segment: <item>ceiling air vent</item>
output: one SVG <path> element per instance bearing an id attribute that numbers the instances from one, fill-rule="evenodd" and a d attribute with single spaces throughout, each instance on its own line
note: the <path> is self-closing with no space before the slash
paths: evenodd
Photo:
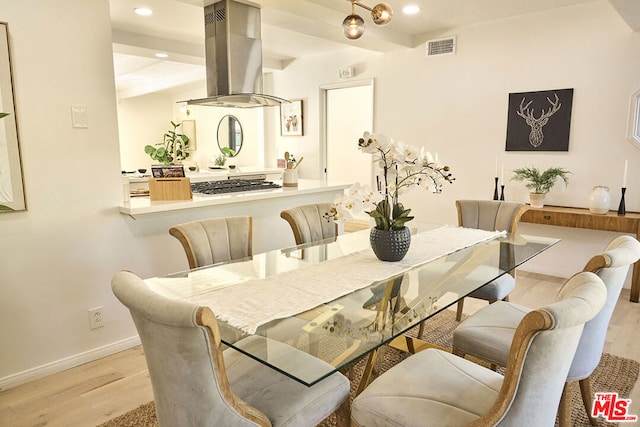
<path id="1" fill-rule="evenodd" d="M 448 55 L 455 54 L 456 45 L 456 41 L 455 37 L 448 37 L 440 39 L 431 40 L 426 43 L 426 57 L 429 57 L 441 55 Z"/>

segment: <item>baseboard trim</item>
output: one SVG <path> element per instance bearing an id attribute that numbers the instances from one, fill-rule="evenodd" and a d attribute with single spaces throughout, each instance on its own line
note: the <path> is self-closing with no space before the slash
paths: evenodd
<path id="1" fill-rule="evenodd" d="M 68 369 L 99 359 L 136 346 L 140 344 L 140 340 L 139 336 L 136 336 L 119 341 L 62 359 L 20 372 L 6 377 L 0 378 L 0 391 L 6 390 Z"/>

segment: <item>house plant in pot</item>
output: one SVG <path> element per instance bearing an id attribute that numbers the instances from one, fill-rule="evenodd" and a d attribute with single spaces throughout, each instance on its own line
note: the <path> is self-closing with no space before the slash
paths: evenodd
<path id="1" fill-rule="evenodd" d="M 173 129 L 166 132 L 163 137 L 163 141 L 154 145 L 146 145 L 144 149 L 145 153 L 149 155 L 155 161 L 165 164 L 180 163 L 190 156 L 189 147 L 190 140 L 188 136 L 177 132 L 177 128 L 183 124 L 170 121 Z"/>
<path id="2" fill-rule="evenodd" d="M 385 135 L 365 133 L 358 143 L 359 148 L 363 153 L 372 154 L 375 161 L 382 171 L 377 177 L 377 188 L 374 192 L 367 186 L 356 183 L 343 195 L 337 197 L 329 212 L 325 213 L 326 218 L 339 222 L 351 220 L 356 215 L 364 211 L 375 220 L 375 227 L 371 229 L 370 240 L 373 251 L 381 261 L 399 261 L 405 256 L 410 244 L 410 232 L 405 223 L 414 219 L 410 215 L 411 209 L 405 208 L 399 200 L 399 195 L 412 187 L 421 187 L 434 193 L 441 193 L 444 182 L 452 183 L 454 179 L 448 166 L 441 164 L 437 156 L 433 156 L 423 148 L 418 148 L 393 139 Z"/>
<path id="3" fill-rule="evenodd" d="M 535 167 L 524 167 L 513 170 L 514 174 L 511 180 L 520 181 L 526 181 L 525 187 L 530 190 L 530 206 L 533 208 L 541 208 L 544 206 L 545 196 L 556 183 L 558 178 L 562 179 L 566 186 L 568 183 L 568 175 L 572 172 L 560 167 L 551 167 L 542 172 Z"/>

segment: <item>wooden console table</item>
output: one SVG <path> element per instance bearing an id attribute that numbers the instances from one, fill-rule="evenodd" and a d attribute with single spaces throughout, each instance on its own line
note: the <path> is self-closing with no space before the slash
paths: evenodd
<path id="1" fill-rule="evenodd" d="M 554 206 L 545 206 L 542 208 L 532 208 L 526 211 L 522 216 L 520 221 L 529 223 L 598 230 L 626 233 L 633 234 L 640 240 L 640 213 L 628 212 L 623 216 L 618 216 L 616 211 L 611 211 L 607 214 L 602 215 L 592 214 L 588 209 L 582 208 L 574 208 Z M 640 260 L 634 264 L 633 269 L 630 301 L 635 302 L 639 302 L 640 294 Z"/>

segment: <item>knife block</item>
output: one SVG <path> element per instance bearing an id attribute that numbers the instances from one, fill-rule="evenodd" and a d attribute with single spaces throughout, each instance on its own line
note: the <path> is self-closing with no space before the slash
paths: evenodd
<path id="1" fill-rule="evenodd" d="M 188 200 L 192 200 L 192 193 L 189 178 L 149 178 L 149 191 L 150 201 Z"/>

